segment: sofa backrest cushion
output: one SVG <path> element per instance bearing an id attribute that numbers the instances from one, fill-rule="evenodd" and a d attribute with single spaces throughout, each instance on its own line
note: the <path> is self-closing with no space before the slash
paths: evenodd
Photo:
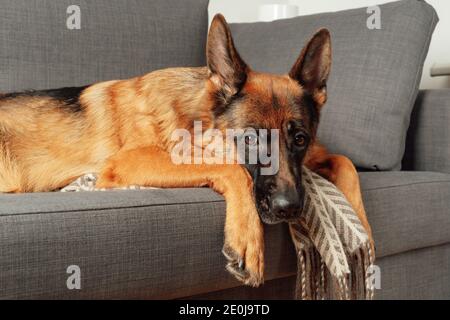
<path id="1" fill-rule="evenodd" d="M 44 89 L 83 85 L 105 80 L 128 78 L 146 73 L 161 68 L 177 66 L 205 66 L 205 46 L 208 23 L 208 0 L 78 0 L 0 0 L 0 92 L 8 92 L 29 89 Z M 80 16 L 77 9 L 69 6 L 74 4 L 78 5 Z M 76 29 L 78 21 L 81 29 Z"/>
<path id="2" fill-rule="evenodd" d="M 328 101 L 324 108 L 319 129 L 319 139 L 332 152 L 344 154 L 350 157 L 357 166 L 368 169 L 383 170 L 399 169 L 405 146 L 405 141 L 411 110 L 417 95 L 422 70 L 431 37 L 438 19 L 435 10 L 425 2 L 416 0 L 406 0 L 379 5 L 381 29 L 368 29 L 367 21 L 374 13 L 367 13 L 367 8 L 299 17 L 271 22 L 236 24 L 231 26 L 236 45 L 242 56 L 255 70 L 276 73 L 287 73 L 299 54 L 301 49 L 318 28 L 326 27 L 331 31 L 333 51 L 333 64 L 328 86 Z"/>

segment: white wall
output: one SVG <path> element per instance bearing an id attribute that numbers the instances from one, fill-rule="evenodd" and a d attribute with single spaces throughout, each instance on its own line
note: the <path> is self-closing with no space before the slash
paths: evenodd
<path id="1" fill-rule="evenodd" d="M 389 2 L 393 0 L 287 0 L 210 0 L 209 12 L 211 17 L 218 12 L 223 13 L 229 22 L 249 22 L 258 20 L 257 13 L 259 5 L 266 3 L 288 3 L 298 5 L 299 9 L 300 15 L 305 15 L 317 13 L 343 10 L 353 8 L 364 7 Z M 433 6 L 439 15 L 440 20 L 435 30 L 428 55 L 426 60 L 422 77 L 421 88 L 450 88 L 450 77 L 430 77 L 430 68 L 434 62 L 446 63 L 450 63 L 450 0 L 427 0 L 427 2 Z"/>

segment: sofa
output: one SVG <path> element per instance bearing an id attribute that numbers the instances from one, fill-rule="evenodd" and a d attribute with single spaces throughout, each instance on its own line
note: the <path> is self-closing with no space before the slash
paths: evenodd
<path id="1" fill-rule="evenodd" d="M 450 299 L 450 160 L 450 90 L 418 90 L 423 63 L 437 18 L 433 8 L 422 1 L 407 0 L 381 6 L 387 17 L 382 23 L 385 32 L 376 34 L 349 22 L 353 17 L 359 21 L 365 9 L 290 19 L 272 23 L 232 24 L 238 51 L 257 71 L 286 72 L 313 29 L 323 25 L 330 28 L 335 46 L 334 78 L 329 82 L 330 98 L 324 110 L 319 137 L 330 150 L 348 155 L 359 168 L 364 201 L 376 244 L 377 263 L 381 272 L 381 288 L 374 293 L 376 299 Z M 167 189 L 61 193 L 0 194 L 0 299 L 293 299 L 296 279 L 296 256 L 286 224 L 265 225 L 265 284 L 257 289 L 244 286 L 227 273 L 222 253 L 225 206 L 223 198 L 208 188 Z M 66 28 L 70 0 L 0 0 L 0 92 L 87 85 L 94 82 L 135 76 L 165 67 L 205 65 L 205 47 L 208 24 L 208 0 L 118 0 L 78 1 L 81 12 L 81 29 Z M 357 44 L 373 34 L 379 43 L 362 54 Z M 72 266 L 77 266 L 80 273 L 80 289 L 68 286 Z M 380 55 L 390 50 L 392 65 L 402 67 L 392 71 Z M 396 28 L 404 28 L 405 22 L 413 35 L 410 40 L 406 34 L 396 35 Z M 379 77 L 365 82 L 362 65 L 373 67 L 369 76 Z M 407 51 L 401 52 L 395 46 L 396 36 L 407 42 L 399 44 Z M 366 118 L 359 115 L 374 107 L 380 108 Z M 367 136 L 371 123 L 380 129 Z M 370 103 L 354 102 L 364 99 L 371 97 Z M 342 76 L 351 70 L 351 78 Z"/>

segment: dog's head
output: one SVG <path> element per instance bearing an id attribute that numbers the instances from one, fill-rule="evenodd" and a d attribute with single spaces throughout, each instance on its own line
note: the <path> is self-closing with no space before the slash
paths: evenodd
<path id="1" fill-rule="evenodd" d="M 274 223 L 291 220 L 299 217 L 303 207 L 304 191 L 301 181 L 302 165 L 315 138 L 321 109 L 327 98 L 326 84 L 331 66 L 331 43 L 329 31 L 325 29 L 319 30 L 306 45 L 290 71 L 287 75 L 272 75 L 255 72 L 242 60 L 234 45 L 230 30 L 223 16 L 217 14 L 211 24 L 207 46 L 207 63 L 209 71 L 209 84 L 212 88 L 216 120 L 219 126 L 234 128 L 255 128 L 257 133 L 252 130 L 250 134 L 245 135 L 245 143 L 248 150 L 256 147 L 264 149 L 273 161 L 278 161 L 277 171 L 272 174 L 262 174 L 263 169 L 269 165 L 259 162 L 251 164 L 246 162 L 245 166 L 253 178 L 256 204 L 261 218 L 265 223 Z M 278 129 L 278 139 L 274 139 L 268 130 L 267 137 L 262 137 L 259 129 Z M 271 150 L 277 152 L 277 155 L 270 155 Z M 277 148 L 273 148 L 273 143 L 277 143 Z"/>

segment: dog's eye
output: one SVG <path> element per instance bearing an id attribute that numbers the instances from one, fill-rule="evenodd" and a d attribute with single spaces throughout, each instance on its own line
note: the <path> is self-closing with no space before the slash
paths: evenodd
<path id="1" fill-rule="evenodd" d="M 245 143 L 250 146 L 256 145 L 258 142 L 258 138 L 256 134 L 247 134 L 245 137 Z"/>
<path id="2" fill-rule="evenodd" d="M 307 139 L 305 135 L 301 132 L 297 132 L 294 137 L 296 145 L 300 147 L 304 147 L 306 145 L 307 141 Z"/>

